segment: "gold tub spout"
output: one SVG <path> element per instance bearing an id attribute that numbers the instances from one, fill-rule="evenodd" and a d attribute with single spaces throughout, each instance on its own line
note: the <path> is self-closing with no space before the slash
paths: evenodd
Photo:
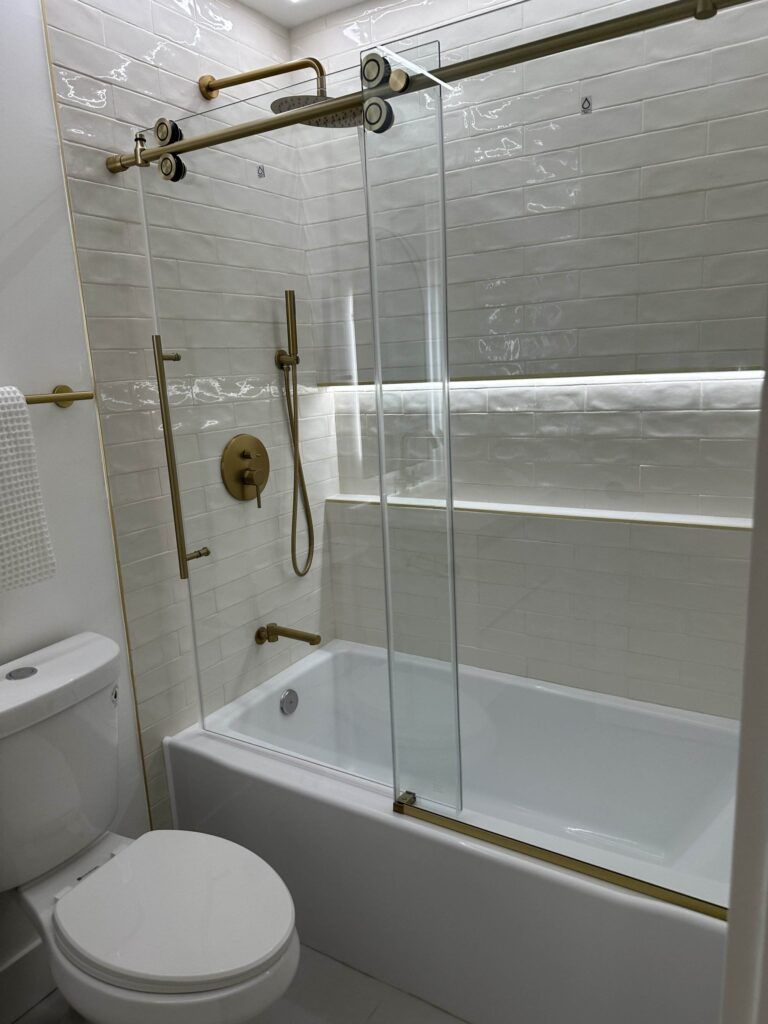
<path id="1" fill-rule="evenodd" d="M 280 637 L 298 640 L 305 642 L 312 646 L 319 645 L 322 639 L 320 635 L 282 626 L 275 623 L 269 623 L 258 628 L 255 635 L 256 644 L 272 643 L 277 642 Z"/>

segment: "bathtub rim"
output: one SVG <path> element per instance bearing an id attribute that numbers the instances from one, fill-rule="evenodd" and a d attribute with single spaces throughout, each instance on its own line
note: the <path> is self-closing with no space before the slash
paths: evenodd
<path id="1" fill-rule="evenodd" d="M 699 917 L 724 926 L 728 919 L 728 907 L 714 903 L 506 836 L 408 803 L 406 794 L 393 801 L 391 787 L 349 775 L 339 770 L 209 730 L 197 722 L 177 734 L 163 738 L 163 752 L 168 784 L 173 825 L 179 827 L 170 752 L 173 747 L 194 749 L 198 756 L 223 764 L 241 774 L 259 777 L 324 802 L 340 804 L 366 816 L 417 829 L 428 828 L 438 842 L 456 842 L 458 837 L 475 855 L 494 858 L 513 858 L 517 868 L 527 872 L 554 874 L 561 884 L 583 888 L 595 887 L 620 902 L 639 899 L 652 901 L 673 913 L 694 913 Z M 356 791 L 354 802 L 346 798 L 343 789 Z M 314 778 L 309 790 L 305 782 L 308 774 Z"/>

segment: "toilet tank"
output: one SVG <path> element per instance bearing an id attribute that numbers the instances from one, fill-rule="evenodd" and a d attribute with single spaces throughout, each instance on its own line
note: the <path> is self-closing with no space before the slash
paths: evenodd
<path id="1" fill-rule="evenodd" d="M 0 893 L 40 876 L 81 851 L 109 828 L 117 809 L 118 738 L 117 731 L 117 687 L 120 649 L 112 640 L 94 633 L 82 633 L 0 667 Z"/>

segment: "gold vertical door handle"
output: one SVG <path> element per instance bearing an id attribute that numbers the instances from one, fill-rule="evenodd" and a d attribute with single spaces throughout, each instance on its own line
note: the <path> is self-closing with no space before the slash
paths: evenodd
<path id="1" fill-rule="evenodd" d="M 188 580 L 188 560 L 207 556 L 211 553 L 208 548 L 204 547 L 188 555 L 187 553 L 178 474 L 164 361 L 179 361 L 182 357 L 177 353 L 163 353 L 161 335 L 152 335 L 152 341 L 154 358 L 158 387 L 158 392 L 168 473 L 180 578 Z"/>

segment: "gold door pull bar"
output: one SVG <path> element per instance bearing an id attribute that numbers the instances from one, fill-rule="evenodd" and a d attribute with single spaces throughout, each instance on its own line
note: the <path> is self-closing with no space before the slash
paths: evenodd
<path id="1" fill-rule="evenodd" d="M 54 404 L 60 408 L 69 408 L 74 402 L 94 399 L 94 391 L 75 391 L 67 385 L 57 385 L 51 393 L 25 395 L 27 405 Z"/>
<path id="2" fill-rule="evenodd" d="M 267 66 L 238 74 L 218 79 L 211 75 L 205 75 L 199 78 L 198 83 L 200 92 L 204 98 L 211 100 L 218 96 L 221 89 L 225 89 L 239 85 L 275 77 L 295 71 L 306 69 L 314 70 L 317 78 L 317 97 L 324 97 L 326 93 L 326 72 L 323 64 L 317 59 L 313 57 L 307 57 L 288 62 Z"/>
<path id="3" fill-rule="evenodd" d="M 164 363 L 168 361 L 178 362 L 182 359 L 180 353 L 164 353 L 160 335 L 152 335 L 153 350 L 158 386 L 158 392 L 168 473 L 180 578 L 188 579 L 188 561 L 209 556 L 211 552 L 206 546 L 187 554 L 182 508 L 167 386 Z"/>

